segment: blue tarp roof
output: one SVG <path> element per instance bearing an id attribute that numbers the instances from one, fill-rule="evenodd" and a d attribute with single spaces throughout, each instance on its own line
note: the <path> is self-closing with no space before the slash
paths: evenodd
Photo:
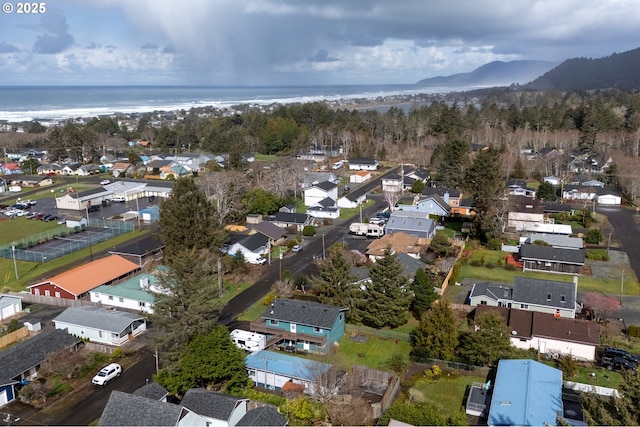
<path id="1" fill-rule="evenodd" d="M 247 368 L 278 374 L 284 376 L 303 380 L 312 381 L 320 374 L 328 371 L 332 366 L 329 364 L 310 360 L 295 356 L 291 356 L 286 354 L 263 350 L 246 356 L 245 360 L 245 364 Z"/>
<path id="2" fill-rule="evenodd" d="M 535 361 L 528 360 L 500 360 L 498 367 L 489 414 L 488 425 L 512 425 L 531 426 L 556 425 L 557 416 L 563 414 L 562 391 L 562 371 Z"/>

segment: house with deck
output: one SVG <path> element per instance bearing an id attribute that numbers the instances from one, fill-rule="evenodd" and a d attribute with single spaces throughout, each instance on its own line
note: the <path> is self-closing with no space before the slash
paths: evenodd
<path id="1" fill-rule="evenodd" d="M 532 244 L 525 244 L 520 246 L 519 257 L 523 264 L 523 271 L 539 271 L 563 274 L 580 274 L 585 263 L 586 253 L 586 248 L 574 249 L 570 249 Z"/>
<path id="2" fill-rule="evenodd" d="M 275 345 L 287 350 L 319 353 L 326 354 L 330 352 L 332 346 L 340 340 L 344 334 L 345 328 L 345 316 L 346 308 L 306 301 L 289 299 L 280 299 L 272 302 L 259 319 L 251 323 L 250 330 L 267 336 L 267 348 Z"/>
<path id="3" fill-rule="evenodd" d="M 247 355 L 245 359 L 245 365 L 247 369 L 248 375 L 255 385 L 272 390 L 300 390 L 306 393 L 310 393 L 318 377 L 328 372 L 332 369 L 332 365 L 273 351 L 264 350 Z"/>

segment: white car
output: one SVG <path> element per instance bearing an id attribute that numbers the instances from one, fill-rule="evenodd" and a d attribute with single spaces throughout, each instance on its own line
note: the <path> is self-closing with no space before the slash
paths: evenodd
<path id="1" fill-rule="evenodd" d="M 105 385 L 111 380 L 121 375 L 122 369 L 120 365 L 116 363 L 111 363 L 102 369 L 93 377 L 92 382 L 95 385 L 101 385 L 99 386 Z"/>
<path id="2" fill-rule="evenodd" d="M 126 201 L 125 196 L 120 195 L 116 195 L 111 198 L 112 203 L 113 202 L 124 202 Z"/>
<path id="3" fill-rule="evenodd" d="M 110 180 L 102 180 L 101 182 L 100 180 L 100 185 L 107 185 L 111 183 Z"/>
<path id="4" fill-rule="evenodd" d="M 292 252 L 296 253 L 302 251 L 303 248 L 302 245 L 298 244 L 292 247 Z"/>

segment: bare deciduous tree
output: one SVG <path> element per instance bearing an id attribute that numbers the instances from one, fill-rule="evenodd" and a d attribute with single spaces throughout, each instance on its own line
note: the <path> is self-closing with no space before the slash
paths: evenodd
<path id="1" fill-rule="evenodd" d="M 205 175 L 203 180 L 204 192 L 208 199 L 213 202 L 221 222 L 226 223 L 229 219 L 242 210 L 242 197 L 246 191 L 248 182 L 245 174 L 239 171 L 226 171 L 222 172 L 215 172 Z"/>
<path id="2" fill-rule="evenodd" d="M 394 211 L 397 203 L 400 200 L 401 196 L 401 191 L 385 191 L 383 192 L 385 201 L 388 203 L 390 211 Z"/>

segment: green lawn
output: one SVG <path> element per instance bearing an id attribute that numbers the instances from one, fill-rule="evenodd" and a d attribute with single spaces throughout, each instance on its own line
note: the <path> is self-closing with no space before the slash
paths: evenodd
<path id="1" fill-rule="evenodd" d="M 262 161 L 268 161 L 273 162 L 277 160 L 278 160 L 278 156 L 274 155 L 270 155 L 257 153 L 255 155 L 254 153 L 255 159 L 255 160 Z"/>
<path id="2" fill-rule="evenodd" d="M 445 369 L 442 376 L 435 382 L 434 379 L 426 377 L 417 381 L 415 385 L 410 389 L 409 393 L 416 399 L 433 405 L 444 417 L 451 417 L 459 413 L 462 409 L 466 388 L 474 382 L 484 383 L 487 378 L 476 376 L 456 375 L 448 376 Z"/>
<path id="3" fill-rule="evenodd" d="M 351 367 L 356 364 L 368 366 L 372 368 L 378 369 L 396 353 L 404 354 L 408 362 L 411 349 L 410 343 L 402 340 L 396 340 L 392 338 L 378 337 L 372 335 L 357 333 L 366 337 L 369 339 L 363 343 L 355 341 L 351 339 L 351 334 L 345 334 L 339 342 L 339 347 L 338 354 L 342 363 L 347 367 Z"/>
<path id="4" fill-rule="evenodd" d="M 31 235 L 62 228 L 61 226 L 57 225 L 55 221 L 47 222 L 36 220 L 29 220 L 23 217 L 17 217 L 14 219 L 6 219 L 0 220 L 0 245 L 10 244 L 10 243 L 21 240 Z"/>
<path id="5" fill-rule="evenodd" d="M 220 300 L 225 304 L 229 302 L 233 298 L 239 294 L 253 285 L 253 283 L 245 282 L 239 283 L 223 283 L 224 292 Z"/>
<path id="6" fill-rule="evenodd" d="M 340 211 L 340 219 L 348 219 L 354 216 L 359 215 L 360 210 L 359 206 L 355 208 L 341 208 Z M 366 202 L 362 204 L 362 209 L 364 209 L 374 204 L 374 200 L 367 200 Z M 365 217 L 363 214 L 363 221 Z"/>
<path id="7" fill-rule="evenodd" d="M 253 322 L 265 312 L 266 308 L 265 302 L 265 298 L 261 298 L 260 300 L 255 303 L 244 312 L 239 315 L 237 319 L 241 321 L 246 321 Z"/>

